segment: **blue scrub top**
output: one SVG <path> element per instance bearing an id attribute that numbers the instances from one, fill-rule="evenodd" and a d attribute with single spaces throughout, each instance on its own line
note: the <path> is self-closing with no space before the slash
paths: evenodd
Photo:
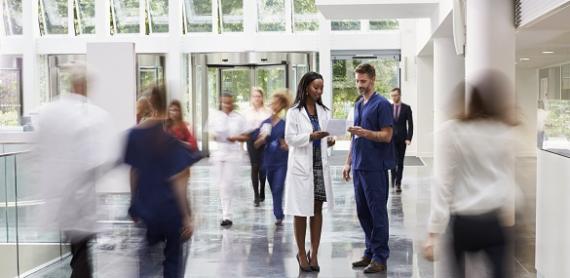
<path id="1" fill-rule="evenodd" d="M 272 126 L 271 133 L 266 139 L 266 143 L 263 147 L 263 167 L 265 168 L 283 166 L 287 166 L 288 156 L 288 151 L 284 150 L 280 147 L 280 139 L 284 140 L 285 136 L 285 121 L 281 118 L 276 125 Z M 272 124 L 271 118 L 268 118 L 261 123 L 261 126 L 267 123 Z"/>
<path id="2" fill-rule="evenodd" d="M 163 124 L 157 124 L 146 128 L 134 128 L 129 133 L 124 158 L 124 162 L 134 168 L 137 173 L 137 186 L 129 211 L 131 216 L 141 218 L 148 225 L 157 225 L 165 221 L 180 221 L 181 216 L 170 179 L 172 177 L 202 158 L 196 152 L 192 152 L 164 130 Z"/>
<path id="3" fill-rule="evenodd" d="M 363 138 L 352 136 L 352 169 L 364 171 L 383 171 L 389 169 L 393 169 L 395 165 L 394 150 L 392 142 L 388 143 L 376 142 Z M 393 126 L 393 117 L 392 106 L 387 99 L 375 92 L 365 105 L 363 97 L 355 104 L 354 123 L 355 126 L 359 126 L 367 130 L 378 131 L 383 128 Z"/>

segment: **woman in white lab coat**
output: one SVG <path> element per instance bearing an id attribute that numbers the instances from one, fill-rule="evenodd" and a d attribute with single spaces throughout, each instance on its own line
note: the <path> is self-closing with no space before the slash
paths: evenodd
<path id="1" fill-rule="evenodd" d="M 319 73 L 309 72 L 304 75 L 300 81 L 297 90 L 297 95 L 293 107 L 288 111 L 286 121 L 285 139 L 289 147 L 289 152 L 285 191 L 285 214 L 294 216 L 294 223 L 295 237 L 298 249 L 297 259 L 302 272 L 319 271 L 317 256 L 319 247 L 322 227 L 322 210 L 323 202 L 328 202 L 328 207 L 333 208 L 333 199 L 330 175 L 326 153 L 327 147 L 334 145 L 334 139 L 327 137 L 329 133 L 324 131 L 330 118 L 329 110 L 322 102 L 321 98 L 323 91 L 323 78 Z M 305 255 L 305 236 L 307 220 L 310 216 L 311 244 L 310 252 Z"/>

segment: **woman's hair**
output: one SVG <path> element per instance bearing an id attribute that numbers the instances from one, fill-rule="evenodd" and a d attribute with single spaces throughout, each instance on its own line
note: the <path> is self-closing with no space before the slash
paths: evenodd
<path id="1" fill-rule="evenodd" d="M 165 114 L 166 110 L 166 91 L 164 87 L 162 86 L 155 86 L 151 88 L 149 96 L 149 100 L 151 107 L 156 114 Z"/>
<path id="2" fill-rule="evenodd" d="M 306 102 L 308 95 L 309 91 L 308 87 L 313 81 L 318 79 L 323 80 L 323 78 L 321 74 L 314 72 L 305 73 L 299 82 L 297 89 L 296 96 L 293 106 L 294 107 L 300 110 L 306 106 Z M 327 110 L 330 110 L 323 104 L 321 98 L 315 102 Z"/>
<path id="3" fill-rule="evenodd" d="M 284 89 L 282 89 L 274 92 L 272 95 L 273 98 L 277 98 L 281 103 L 285 110 L 286 109 L 291 106 L 291 99 L 288 90 Z"/>
<path id="4" fill-rule="evenodd" d="M 264 90 L 260 87 L 252 87 L 251 91 L 253 92 L 257 92 L 260 93 L 262 98 L 261 99 L 261 104 L 263 107 L 264 103 L 264 98 L 265 94 Z"/>
<path id="5" fill-rule="evenodd" d="M 464 111 L 458 118 L 463 121 L 470 121 L 484 119 L 499 121 L 509 125 L 518 125 L 515 109 L 514 95 L 508 78 L 503 73 L 496 71 L 489 71 L 484 74 L 471 86 L 467 90 L 468 93 L 465 97 L 467 100 Z"/>

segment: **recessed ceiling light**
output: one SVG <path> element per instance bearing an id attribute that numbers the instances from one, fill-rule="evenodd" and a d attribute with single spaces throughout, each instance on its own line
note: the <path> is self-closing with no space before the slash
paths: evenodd
<path id="1" fill-rule="evenodd" d="M 554 51 L 542 51 L 542 54 L 554 54 Z"/>
<path id="2" fill-rule="evenodd" d="M 525 58 L 527 57 L 523 58 L 520 58 L 520 61 L 530 61 L 530 58 Z"/>

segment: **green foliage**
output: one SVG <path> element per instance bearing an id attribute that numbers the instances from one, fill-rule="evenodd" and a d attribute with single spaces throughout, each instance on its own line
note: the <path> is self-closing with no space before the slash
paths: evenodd
<path id="1" fill-rule="evenodd" d="M 15 109 L 7 111 L 5 112 L 4 113 L 1 109 L 0 112 L 0 126 L 16 126 L 20 125 L 20 121 L 19 110 Z"/>
<path id="2" fill-rule="evenodd" d="M 344 21 L 331 21 L 331 30 L 334 31 L 353 31 L 360 30 L 361 28 L 361 23 L 362 22 L 358 21 L 342 20 Z"/>
<path id="3" fill-rule="evenodd" d="M 396 20 L 384 20 L 382 21 L 370 21 L 369 24 L 369 29 L 372 30 L 395 30 L 399 29 L 399 22 Z"/>
<path id="4" fill-rule="evenodd" d="M 351 60 L 337 60 L 333 61 L 333 118 L 338 119 L 346 119 L 350 111 L 354 107 L 354 103 L 359 94 L 357 90 L 356 85 L 354 70 L 358 65 L 366 61 L 374 66 L 376 70 L 376 77 L 375 90 L 387 98 L 389 97 L 389 91 L 394 87 L 399 86 L 398 71 L 398 61 L 391 59 L 378 59 L 373 61 Z"/>
<path id="5" fill-rule="evenodd" d="M 545 132 L 548 137 L 564 137 L 570 141 L 570 100 L 549 100 L 547 108 L 549 112 L 545 125 Z"/>

